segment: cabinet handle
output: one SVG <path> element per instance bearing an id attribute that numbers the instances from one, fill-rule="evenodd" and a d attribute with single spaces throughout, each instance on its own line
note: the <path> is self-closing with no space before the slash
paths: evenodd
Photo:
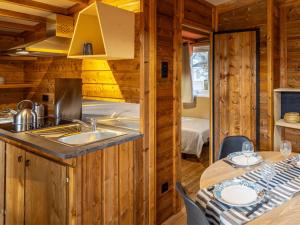
<path id="1" fill-rule="evenodd" d="M 29 159 L 25 161 L 25 165 L 26 167 L 30 166 L 30 160 Z"/>
<path id="2" fill-rule="evenodd" d="M 23 156 L 18 156 L 18 158 L 17 158 L 19 163 L 23 161 Z"/>

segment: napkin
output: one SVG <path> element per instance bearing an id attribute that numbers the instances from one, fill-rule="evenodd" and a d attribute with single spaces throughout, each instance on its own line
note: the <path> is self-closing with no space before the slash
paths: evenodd
<path id="1" fill-rule="evenodd" d="M 251 203 L 257 200 L 257 195 L 256 191 L 251 188 L 248 187 L 243 185 L 233 185 L 224 188 L 221 193 L 221 198 L 225 201 L 232 204 L 238 205 L 242 205 Z"/>

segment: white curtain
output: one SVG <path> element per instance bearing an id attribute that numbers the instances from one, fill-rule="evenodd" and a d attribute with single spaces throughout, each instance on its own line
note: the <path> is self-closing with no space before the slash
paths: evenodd
<path id="1" fill-rule="evenodd" d="M 182 102 L 184 107 L 193 107 L 195 102 L 195 99 L 193 95 L 193 90 L 192 79 L 191 68 L 190 59 L 191 55 L 190 52 L 190 48 L 189 44 L 183 44 L 182 55 L 182 75 L 181 92 Z"/>

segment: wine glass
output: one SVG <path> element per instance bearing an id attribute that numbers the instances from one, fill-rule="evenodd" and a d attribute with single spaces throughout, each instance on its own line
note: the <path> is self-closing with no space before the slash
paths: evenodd
<path id="1" fill-rule="evenodd" d="M 292 151 L 292 147 L 291 142 L 286 140 L 282 140 L 280 146 L 280 151 L 281 153 L 285 159 L 286 161 L 290 155 Z M 287 169 L 289 169 L 289 166 L 287 166 Z"/>
<path id="2" fill-rule="evenodd" d="M 271 196 L 270 181 L 273 179 L 276 174 L 275 170 L 275 166 L 274 164 L 269 162 L 266 162 L 262 165 L 261 170 L 261 174 L 264 181 L 266 181 L 267 185 L 267 190 L 266 197 L 268 198 L 272 197 Z"/>
<path id="3" fill-rule="evenodd" d="M 254 147 L 252 142 L 248 141 L 245 141 L 242 146 L 242 151 L 245 157 L 246 157 L 247 163 L 247 170 L 249 167 L 249 158 L 253 155 L 254 151 Z"/>

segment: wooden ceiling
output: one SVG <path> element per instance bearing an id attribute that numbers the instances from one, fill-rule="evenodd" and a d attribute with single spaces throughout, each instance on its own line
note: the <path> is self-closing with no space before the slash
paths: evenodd
<path id="1" fill-rule="evenodd" d="M 15 36 L 21 37 L 25 37 L 38 31 L 43 27 L 45 27 L 46 22 L 51 22 L 50 16 L 54 14 L 59 14 L 71 16 L 73 15 L 88 5 L 89 3 L 95 0 L 0 0 L 0 35 Z M 119 0 L 102 0 L 102 2 L 107 3 L 122 8 L 133 11 L 139 11 L 140 0 L 121 1 Z"/>
<path id="2" fill-rule="evenodd" d="M 46 25 L 47 22 L 51 22 L 50 16 L 54 14 L 71 15 L 85 7 L 88 3 L 88 0 L 0 0 L 0 35 L 14 36 L 23 37 L 32 33 L 34 33 Z"/>
<path id="3" fill-rule="evenodd" d="M 230 2 L 232 0 L 205 0 L 208 2 L 214 5 L 220 5 L 221 4 Z"/>

